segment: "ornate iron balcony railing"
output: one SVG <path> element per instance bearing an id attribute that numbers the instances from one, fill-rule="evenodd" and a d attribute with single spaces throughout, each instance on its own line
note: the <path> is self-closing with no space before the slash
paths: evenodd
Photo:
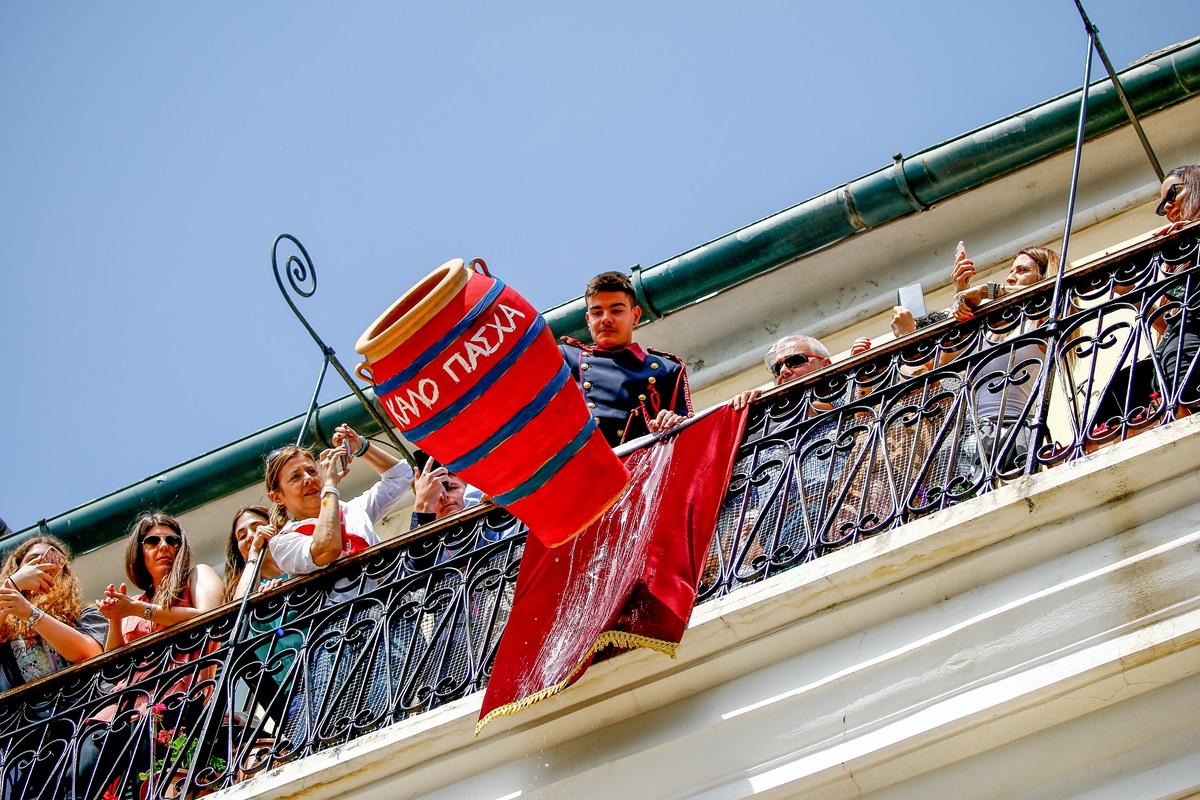
<path id="1" fill-rule="evenodd" d="M 1038 286 L 1004 299 L 967 324 L 947 322 L 766 394 L 754 405 L 701 585 L 701 602 L 994 489 L 999 484 L 1073 459 L 1167 421 L 1198 402 L 1182 337 L 1155 350 L 1153 332 L 1165 324 L 1186 332 L 1200 326 L 1196 227 L 1124 252 L 1066 277 L 1062 319 L 1050 319 L 1052 286 Z M 503 511 L 483 506 L 455 520 L 426 527 L 249 601 L 243 615 L 234 605 L 10 692 L 0 703 L 0 768 L 7 798 L 174 797 L 224 787 L 484 688 L 511 603 L 526 531 Z"/>

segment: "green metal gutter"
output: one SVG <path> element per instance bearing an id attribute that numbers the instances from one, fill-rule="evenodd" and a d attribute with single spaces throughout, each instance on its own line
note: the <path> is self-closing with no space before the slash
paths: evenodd
<path id="1" fill-rule="evenodd" d="M 649 318 L 666 315 L 862 231 L 890 222 L 1067 149 L 1073 144 L 1079 101 L 1078 90 L 933 147 L 654 266 L 635 270 L 634 282 Z M 138 513 L 154 508 L 180 515 L 261 481 L 264 454 L 296 439 L 303 419 L 298 416 L 41 523 L 80 554 L 122 537 Z M 1175 46 L 1121 73 L 1122 82 L 1139 117 L 1200 93 L 1200 40 Z M 326 442 L 335 425 L 345 421 L 367 436 L 380 432 L 376 422 L 350 395 L 321 407 L 314 427 L 318 443 Z M 1088 137 L 1099 136 L 1128 122 L 1115 91 L 1107 79 L 1090 87 Z M 544 313 L 556 335 L 587 337 L 582 296 Z M 2 550 L 38 531 L 36 525 L 0 539 Z M 335 422 L 322 427 L 321 417 Z"/>
<path id="2" fill-rule="evenodd" d="M 296 442 L 304 417 L 298 416 L 229 444 L 72 510 L 0 539 L 0 550 L 5 549 L 34 534 L 43 526 L 69 546 L 77 554 L 82 554 L 124 537 L 136 517 L 149 510 L 161 510 L 174 515 L 182 514 L 262 481 L 265 455 L 275 448 Z M 380 427 L 352 394 L 319 407 L 312 423 L 311 439 L 319 446 L 327 446 L 337 425 L 347 422 L 365 437 L 380 433 Z"/>
<path id="3" fill-rule="evenodd" d="M 635 283 L 641 304 L 651 319 L 663 316 L 856 234 L 903 217 L 1073 147 L 1081 92 L 1077 90 L 897 161 L 895 163 L 656 265 L 635 271 Z M 1121 81 L 1139 118 L 1200 93 L 1200 41 L 1194 40 L 1166 50 L 1120 73 Z M 1106 79 L 1090 86 L 1087 137 L 1100 136 L 1129 122 L 1111 81 Z M 567 335 L 587 340 L 582 296 L 544 313 L 556 336 Z"/>

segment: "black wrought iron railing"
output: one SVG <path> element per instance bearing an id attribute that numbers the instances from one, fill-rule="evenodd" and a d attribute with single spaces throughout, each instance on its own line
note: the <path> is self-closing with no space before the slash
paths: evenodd
<path id="1" fill-rule="evenodd" d="M 1190 356 L 1200 325 L 1196 229 L 1192 228 L 1123 253 L 1067 276 L 1061 320 L 1050 315 L 1052 286 L 1035 287 L 997 302 L 969 324 L 946 322 L 765 395 L 754 405 L 701 584 L 700 603 L 995 488 L 1004 482 L 1061 464 L 1175 418 L 1199 402 Z M 160 798 L 203 794 L 345 742 L 482 689 L 507 618 L 525 538 L 525 530 L 502 510 L 485 507 L 371 549 L 250 601 L 242 614 L 234 605 L 9 693 L 0 700 L 0 768 L 7 798 Z"/>
<path id="2" fill-rule="evenodd" d="M 1192 360 L 1200 343 L 1200 273 L 1197 269 L 1197 226 L 1119 253 L 1064 277 L 1064 314 L 1056 322 L 1051 313 L 1053 286 L 1049 281 L 994 303 L 970 323 L 947 321 L 793 385 L 764 396 L 752 411 L 701 587 L 700 602 L 994 489 L 1007 481 L 1069 461 L 1173 419 L 1200 404 L 1200 373 Z"/>

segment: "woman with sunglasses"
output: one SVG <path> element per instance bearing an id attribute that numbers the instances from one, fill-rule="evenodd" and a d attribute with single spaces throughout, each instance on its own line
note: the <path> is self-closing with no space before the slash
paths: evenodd
<path id="1" fill-rule="evenodd" d="M 1158 317 L 1156 327 L 1163 335 L 1156 352 L 1160 360 L 1170 397 L 1177 403 L 1177 416 L 1191 414 L 1190 407 L 1200 401 L 1200 369 L 1196 369 L 1196 357 L 1200 350 L 1200 324 L 1193 314 L 1190 320 L 1183 310 L 1169 318 Z M 1188 165 L 1175 168 L 1166 175 L 1160 187 L 1160 201 L 1155 213 L 1166 218 L 1170 224 L 1155 233 L 1160 236 L 1172 233 L 1188 223 L 1200 219 L 1200 165 Z M 1162 303 L 1175 303 L 1186 306 L 1193 304 L 1196 292 L 1191 278 L 1166 290 Z M 1195 266 L 1194 257 L 1171 263 L 1163 261 L 1162 268 L 1164 279 Z"/>
<path id="2" fill-rule="evenodd" d="M 94 607 L 82 606 L 78 579 L 66 556 L 66 547 L 55 537 L 39 534 L 25 541 L 7 555 L 0 570 L 0 691 L 16 687 L 101 653 L 108 624 Z"/>
<path id="3" fill-rule="evenodd" d="M 1165 235 L 1173 232 L 1187 223 L 1200 219 L 1200 165 L 1184 165 L 1176 168 L 1167 173 L 1160 187 L 1160 202 L 1156 209 L 1156 214 L 1166 218 L 1170 224 L 1166 227 L 1156 232 L 1156 235 Z"/>
<path id="4" fill-rule="evenodd" d="M 110 650 L 199 615 L 223 604 L 224 587 L 215 570 L 205 564 L 192 564 L 191 548 L 181 524 L 173 517 L 159 513 L 145 514 L 134 523 L 126 546 L 126 572 L 130 582 L 144 591 L 140 596 L 130 597 L 123 582 L 119 587 L 109 584 L 102 599 L 96 602 L 100 612 L 111 622 L 105 648 Z"/>

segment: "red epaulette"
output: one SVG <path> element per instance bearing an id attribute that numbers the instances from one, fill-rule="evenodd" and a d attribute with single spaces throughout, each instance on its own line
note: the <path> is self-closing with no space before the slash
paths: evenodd
<path id="1" fill-rule="evenodd" d="M 646 345 L 644 348 L 648 353 L 654 353 L 659 355 L 668 357 L 674 360 L 682 366 L 686 365 L 685 364 L 684 360 L 678 356 L 668 351 Z"/>
<path id="2" fill-rule="evenodd" d="M 592 345 L 588 345 L 578 340 L 568 336 L 562 336 L 560 338 L 562 342 L 585 351 L 589 351 L 594 348 Z"/>

